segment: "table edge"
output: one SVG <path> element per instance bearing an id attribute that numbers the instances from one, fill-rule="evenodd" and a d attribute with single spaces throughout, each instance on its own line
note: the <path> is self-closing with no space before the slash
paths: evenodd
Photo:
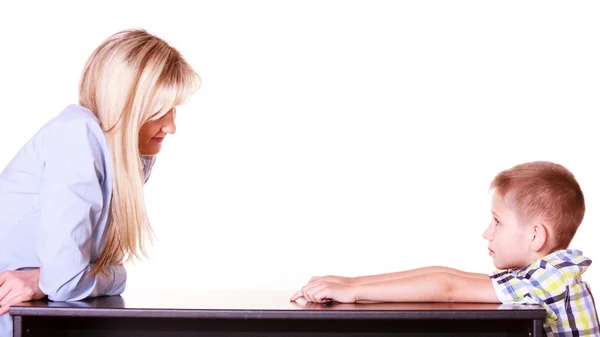
<path id="1" fill-rule="evenodd" d="M 266 319 L 311 320 L 345 320 L 349 319 L 370 320 L 501 320 L 538 320 L 546 318 L 546 311 L 541 307 L 537 309 L 507 311 L 489 310 L 356 310 L 262 310 L 240 309 L 168 309 L 134 308 L 123 309 L 115 308 L 78 308 L 56 307 L 52 308 L 24 307 L 12 306 L 8 313 L 13 316 L 78 317 L 119 318 L 145 318 L 198 319 Z"/>

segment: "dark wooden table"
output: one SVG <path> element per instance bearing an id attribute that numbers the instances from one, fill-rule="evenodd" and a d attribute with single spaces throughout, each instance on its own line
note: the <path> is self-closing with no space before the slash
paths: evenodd
<path id="1" fill-rule="evenodd" d="M 293 292 L 237 292 L 214 292 L 202 295 L 163 293 L 144 296 L 122 296 L 98 298 L 79 302 L 30 302 L 11 307 L 10 313 L 13 317 L 15 336 L 185 336 L 227 337 L 232 336 L 285 336 L 289 337 L 310 336 L 532 336 L 542 337 L 542 323 L 546 314 L 542 307 L 519 305 L 429 303 L 374 303 L 321 305 L 289 302 L 289 297 Z"/>

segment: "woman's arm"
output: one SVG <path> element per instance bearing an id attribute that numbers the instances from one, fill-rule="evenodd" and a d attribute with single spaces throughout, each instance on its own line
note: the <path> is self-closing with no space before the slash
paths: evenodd
<path id="1" fill-rule="evenodd" d="M 38 234 L 37 251 L 40 262 L 40 288 L 50 300 L 59 301 L 79 300 L 89 297 L 104 295 L 117 295 L 124 291 L 126 280 L 126 271 L 122 265 L 110 266 L 105 272 L 91 277 L 91 242 L 101 234 L 95 231 L 105 205 L 100 178 L 103 173 L 103 164 L 100 147 L 91 130 L 82 121 L 73 121 L 73 125 L 63 125 L 65 130 L 51 129 L 44 138 L 43 151 L 44 168 L 40 198 L 40 230 Z"/>

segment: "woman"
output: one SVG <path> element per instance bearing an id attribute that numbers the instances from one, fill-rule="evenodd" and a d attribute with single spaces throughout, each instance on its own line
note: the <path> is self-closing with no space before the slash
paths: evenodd
<path id="1" fill-rule="evenodd" d="M 0 175 L 0 331 L 11 331 L 8 307 L 15 303 L 45 298 L 55 301 L 69 301 L 104 295 L 119 295 L 125 290 L 126 272 L 123 265 L 127 260 L 145 254 L 145 239 L 152 236 L 143 198 L 143 185 L 147 180 L 164 137 L 175 132 L 175 108 L 200 88 L 201 79 L 176 50 L 164 41 L 142 30 L 126 30 L 111 36 L 94 51 L 85 66 L 81 78 L 78 105 L 71 105 L 42 127 L 17 154 Z"/>

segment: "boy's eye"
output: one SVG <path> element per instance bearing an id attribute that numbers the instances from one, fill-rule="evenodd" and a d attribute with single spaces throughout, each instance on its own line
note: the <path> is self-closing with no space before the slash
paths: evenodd
<path id="1" fill-rule="evenodd" d="M 494 219 L 493 220 L 495 225 L 498 226 L 500 224 L 498 219 L 494 217 Z"/>

